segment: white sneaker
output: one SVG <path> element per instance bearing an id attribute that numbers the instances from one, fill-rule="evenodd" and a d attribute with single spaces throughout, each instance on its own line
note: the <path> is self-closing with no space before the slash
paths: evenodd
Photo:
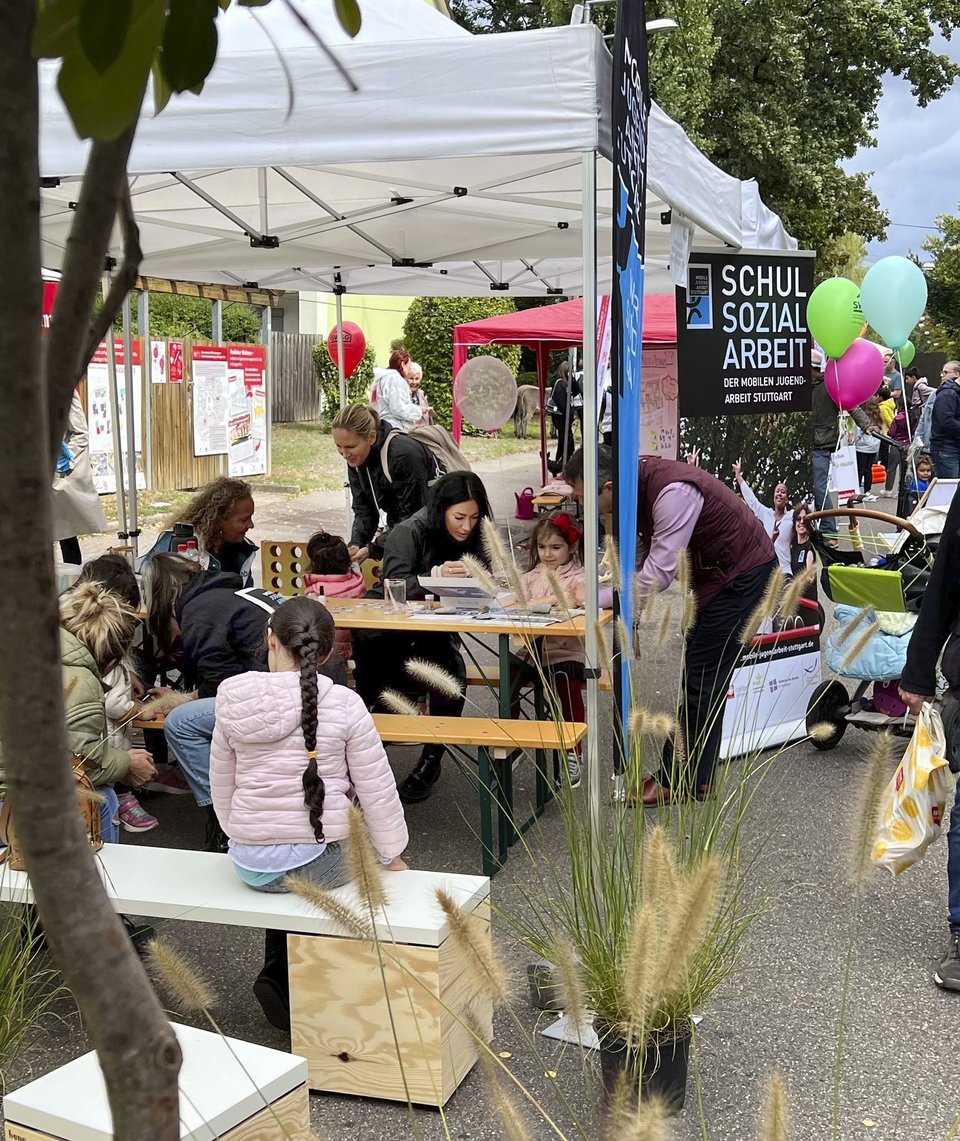
<path id="1" fill-rule="evenodd" d="M 581 773 L 580 760 L 576 753 L 571 751 L 567 753 L 566 760 L 567 773 L 571 788 L 575 789 L 579 787 L 581 783 Z"/>

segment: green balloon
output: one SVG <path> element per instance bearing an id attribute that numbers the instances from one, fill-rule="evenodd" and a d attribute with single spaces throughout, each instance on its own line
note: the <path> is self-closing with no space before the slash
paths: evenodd
<path id="1" fill-rule="evenodd" d="M 905 344 L 896 351 L 899 358 L 899 362 L 903 368 L 908 367 L 915 358 L 916 350 L 911 340 L 907 340 Z"/>
<path id="2" fill-rule="evenodd" d="M 860 334 L 864 326 L 864 318 L 860 305 L 860 290 L 854 282 L 842 277 L 834 277 L 821 282 L 812 293 L 807 304 L 807 323 L 811 334 L 829 357 L 839 360 Z"/>

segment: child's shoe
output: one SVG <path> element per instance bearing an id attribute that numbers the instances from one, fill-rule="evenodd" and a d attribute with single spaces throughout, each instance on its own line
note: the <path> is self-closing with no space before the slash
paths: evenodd
<path id="1" fill-rule="evenodd" d="M 132 792 L 127 792 L 119 795 L 119 820 L 124 829 L 131 832 L 147 832 L 159 826 L 159 821 L 143 809 Z"/>

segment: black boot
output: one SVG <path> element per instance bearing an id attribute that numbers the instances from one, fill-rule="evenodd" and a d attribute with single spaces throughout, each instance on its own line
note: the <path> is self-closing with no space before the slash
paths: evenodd
<path id="1" fill-rule="evenodd" d="M 403 803 L 415 803 L 427 799 L 431 794 L 432 788 L 439 778 L 441 771 L 441 763 L 445 748 L 437 745 L 424 746 L 420 759 L 416 766 L 399 786 L 398 791 L 400 799 Z"/>
<path id="2" fill-rule="evenodd" d="M 209 805 L 207 809 L 207 817 L 204 850 L 209 852 L 226 853 L 228 849 L 228 838 L 221 828 L 213 806 Z"/>
<path id="3" fill-rule="evenodd" d="M 290 1020 L 288 967 L 286 937 L 286 932 L 267 929 L 265 933 L 265 943 L 264 966 L 253 986 L 254 994 L 260 1004 L 267 1021 L 277 1028 L 289 1032 Z"/>

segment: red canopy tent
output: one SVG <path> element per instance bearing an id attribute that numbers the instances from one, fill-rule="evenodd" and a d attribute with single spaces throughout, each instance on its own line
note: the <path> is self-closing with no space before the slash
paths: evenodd
<path id="1" fill-rule="evenodd" d="M 550 352 L 582 346 L 583 315 L 581 298 L 568 301 L 506 314 L 455 326 L 453 341 L 453 373 L 454 377 L 466 361 L 469 346 L 493 344 L 527 346 L 535 352 L 541 412 L 541 476 L 546 482 L 546 443 L 543 411 Z M 670 345 L 677 344 L 675 294 L 650 294 L 644 296 L 643 345 Z M 453 435 L 459 441 L 462 421 L 459 409 L 454 403 L 453 418 Z"/>

